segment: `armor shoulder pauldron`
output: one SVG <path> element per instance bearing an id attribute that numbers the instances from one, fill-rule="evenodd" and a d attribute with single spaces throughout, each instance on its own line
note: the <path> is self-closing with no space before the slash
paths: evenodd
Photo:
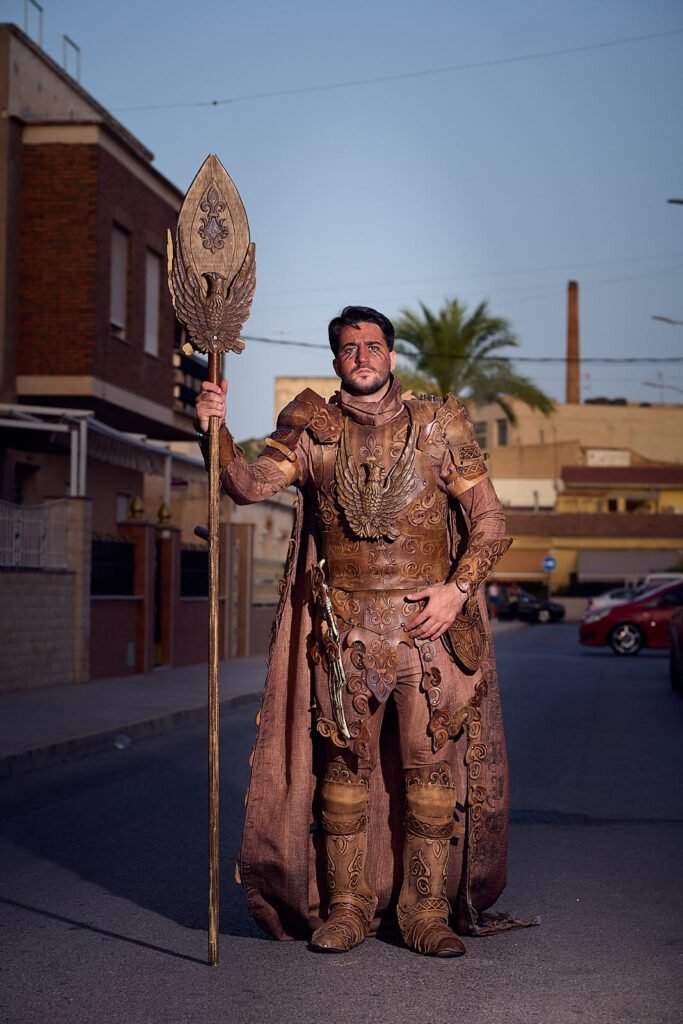
<path id="1" fill-rule="evenodd" d="M 436 455 L 436 449 L 444 446 L 444 439 L 438 430 L 435 430 L 435 419 L 439 406 L 439 399 L 435 397 L 414 398 L 404 399 L 404 403 L 408 410 L 412 422 L 418 430 L 416 447 L 421 451 Z"/>
<path id="2" fill-rule="evenodd" d="M 305 389 L 279 413 L 275 431 L 266 439 L 267 456 L 280 464 L 280 468 L 286 468 L 281 465 L 285 461 L 293 465 L 297 462 L 295 451 L 304 432 L 309 431 L 318 440 L 324 443 L 338 440 L 341 429 L 341 414 L 338 408 L 329 404 L 319 395 L 311 389 Z"/>

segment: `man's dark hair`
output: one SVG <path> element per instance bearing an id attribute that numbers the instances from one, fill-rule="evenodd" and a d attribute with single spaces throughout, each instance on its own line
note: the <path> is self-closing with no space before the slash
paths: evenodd
<path id="1" fill-rule="evenodd" d="M 339 340 L 342 329 L 346 326 L 352 326 L 357 327 L 359 323 L 373 323 L 379 326 L 382 332 L 389 351 L 393 351 L 395 333 L 393 324 L 387 317 L 373 308 L 360 306 L 346 306 L 339 315 L 331 320 L 328 327 L 328 335 L 330 346 L 336 358 L 339 352 Z"/>

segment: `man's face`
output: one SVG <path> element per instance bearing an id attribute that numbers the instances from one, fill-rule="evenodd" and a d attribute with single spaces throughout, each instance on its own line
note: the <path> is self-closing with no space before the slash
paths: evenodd
<path id="1" fill-rule="evenodd" d="M 334 370 L 341 379 L 345 390 L 354 395 L 371 395 L 382 389 L 386 384 L 395 367 L 396 357 L 394 351 L 389 351 L 381 329 L 376 323 L 359 322 L 357 326 L 346 325 L 341 329 L 339 340 L 339 353 L 333 362 Z"/>

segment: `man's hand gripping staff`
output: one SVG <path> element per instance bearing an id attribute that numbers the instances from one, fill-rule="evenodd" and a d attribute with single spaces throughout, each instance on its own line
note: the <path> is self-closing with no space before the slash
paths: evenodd
<path id="1" fill-rule="evenodd" d="M 342 695 L 346 682 L 341 653 L 341 640 L 324 574 L 325 559 L 322 559 L 313 569 L 313 590 L 322 610 L 327 628 L 323 635 L 324 652 L 328 667 L 329 690 L 334 719 L 341 733 L 346 739 L 350 738 L 342 701 Z"/>

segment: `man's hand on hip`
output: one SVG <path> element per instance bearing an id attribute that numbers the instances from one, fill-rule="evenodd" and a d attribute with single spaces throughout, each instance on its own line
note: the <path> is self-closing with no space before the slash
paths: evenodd
<path id="1" fill-rule="evenodd" d="M 208 381 L 202 381 L 201 390 L 195 401 L 196 415 L 196 420 L 199 430 L 205 433 L 209 430 L 209 420 L 211 416 L 218 416 L 222 424 L 225 420 L 226 410 L 226 397 L 228 385 L 227 380 L 222 380 L 219 386 Z"/>
<path id="2" fill-rule="evenodd" d="M 436 640 L 448 629 L 462 609 L 468 596 L 461 592 L 454 583 L 443 583 L 407 595 L 410 601 L 426 600 L 427 604 L 422 611 L 417 612 L 406 624 L 404 629 L 413 639 L 426 640 Z"/>

